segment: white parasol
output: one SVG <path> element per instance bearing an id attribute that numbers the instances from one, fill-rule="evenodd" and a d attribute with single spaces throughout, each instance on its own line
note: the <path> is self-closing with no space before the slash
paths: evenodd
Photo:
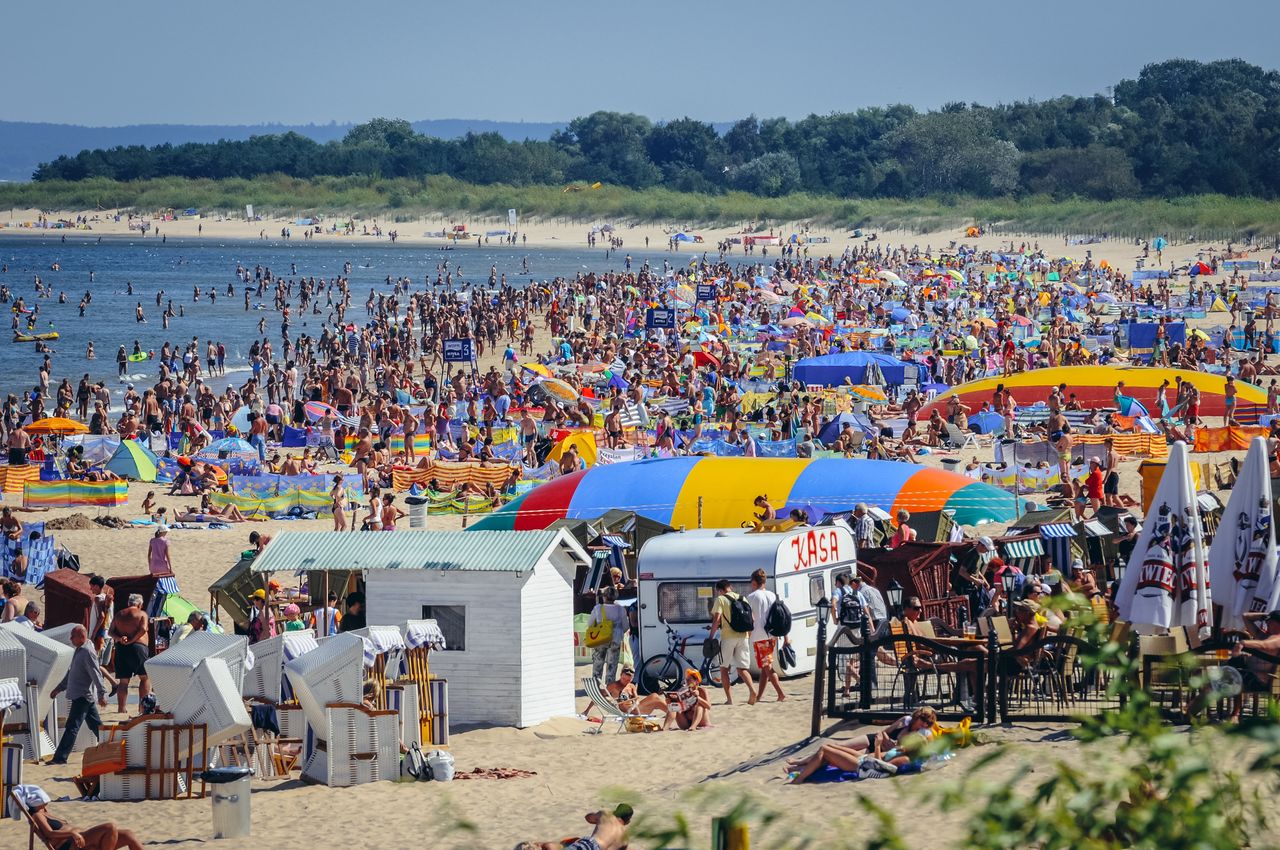
<path id="1" fill-rule="evenodd" d="M 1222 609 L 1221 629 L 1243 629 L 1243 614 L 1253 611 L 1268 611 L 1271 595 L 1276 587 L 1277 557 L 1272 515 L 1272 493 L 1268 462 L 1267 439 L 1258 436 L 1252 440 L 1227 504 L 1219 530 L 1210 548 L 1208 558 L 1211 586 Z"/>
<path id="2" fill-rule="evenodd" d="M 1184 626 L 1196 628 L 1201 637 L 1208 637 L 1211 623 L 1208 567 L 1206 563 L 1203 528 L 1198 511 L 1185 442 L 1176 442 L 1171 446 L 1166 467 L 1117 595 L 1116 602 L 1121 618 L 1133 624 L 1137 631 L 1155 631 Z"/>

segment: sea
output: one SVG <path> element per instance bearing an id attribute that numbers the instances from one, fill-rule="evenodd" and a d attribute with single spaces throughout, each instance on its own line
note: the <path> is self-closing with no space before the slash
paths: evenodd
<path id="1" fill-rule="evenodd" d="M 47 344 L 53 349 L 52 386 L 65 376 L 75 385 L 86 372 L 95 383 L 102 379 L 117 397 L 131 381 L 141 388 L 157 379 L 155 362 L 130 362 L 127 377 L 119 379 L 115 359 L 118 346 L 158 352 L 166 341 L 178 346 L 198 338 L 202 361 L 208 339 L 227 346 L 227 378 L 209 381 L 215 389 L 246 379 L 248 348 L 265 335 L 280 351 L 280 317 L 272 308 L 270 295 L 258 300 L 252 293 L 248 312 L 244 307 L 244 284 L 235 277 L 237 266 L 270 268 L 275 276 L 333 279 L 350 263 L 352 303 L 346 318 L 357 321 L 365 319 L 364 302 L 370 290 L 389 292 L 387 278 L 411 277 L 414 291 L 428 290 L 442 262 L 454 271 L 455 289 L 459 278 L 478 287 L 487 287 L 491 266 L 514 287 L 587 272 L 623 271 L 628 252 L 637 271 L 646 260 L 654 268 L 687 265 L 696 254 L 625 248 L 608 254 L 605 248 L 532 248 L 522 245 L 437 247 L 383 242 L 338 243 L 297 239 L 225 241 L 144 237 L 102 237 L 68 233 L 64 242 L 59 234 L 0 237 L 0 283 L 8 287 L 14 302 L 21 296 L 28 308 L 38 302 L 40 311 L 34 332 L 58 331 L 60 338 Z M 11 342 L 11 331 L 0 340 L 0 393 L 17 393 L 36 387 L 42 355 L 33 342 Z M 290 336 L 319 335 L 326 315 L 298 315 L 296 303 Z M 35 276 L 52 288 L 52 296 L 36 299 Z M 78 303 L 87 291 L 93 297 L 84 317 L 79 316 Z M 161 314 L 171 300 L 176 314 L 164 329 Z M 147 323 L 135 321 L 135 307 L 141 303 Z M 266 317 L 265 334 L 258 334 L 258 321 Z M 195 286 L 201 288 L 200 302 L 192 300 Z M 209 303 L 209 290 L 217 290 L 217 302 Z M 85 356 L 92 341 L 96 359 Z M 230 284 L 236 295 L 225 297 Z M 26 333 L 25 316 L 19 326 Z"/>

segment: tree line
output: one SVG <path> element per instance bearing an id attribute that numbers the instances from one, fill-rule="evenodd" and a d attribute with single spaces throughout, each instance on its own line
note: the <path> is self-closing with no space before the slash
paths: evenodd
<path id="1" fill-rule="evenodd" d="M 299 178 L 357 175 L 418 178 L 443 174 L 476 184 L 545 185 L 605 183 L 639 189 L 658 187 L 713 194 L 735 189 L 772 198 L 799 191 L 842 197 L 912 198 L 956 193 L 988 198 L 1029 193 L 1100 200 L 1213 193 L 1266 198 L 1280 197 L 1280 74 L 1236 59 L 1205 63 L 1178 59 L 1145 66 L 1136 80 L 1120 80 L 1109 94 L 989 106 L 956 102 L 925 113 L 903 104 L 798 119 L 746 117 L 719 133 L 711 123 L 689 118 L 656 123 L 640 115 L 601 111 L 575 119 L 547 141 L 509 141 L 493 132 L 446 140 L 416 133 L 407 121 L 381 118 L 356 126 L 341 140 L 321 143 L 296 133 L 256 136 L 247 140 L 87 150 L 39 165 L 35 181 L 105 178 L 127 181 L 173 176 L 211 179 L 244 178 L 277 173 Z"/>

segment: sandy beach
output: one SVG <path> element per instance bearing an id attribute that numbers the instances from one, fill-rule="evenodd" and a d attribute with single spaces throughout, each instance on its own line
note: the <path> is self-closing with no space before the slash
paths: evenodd
<path id="1" fill-rule="evenodd" d="M 403 221 L 374 217 L 355 217 L 356 235 L 327 232 L 333 221 L 347 221 L 347 215 L 328 216 L 321 222 L 322 232 L 305 241 L 294 218 L 276 215 L 252 221 L 219 215 L 161 220 L 149 216 L 152 229 L 146 235 L 131 229 L 124 210 L 44 211 L 29 209 L 0 212 L 0 236 L 91 238 L 130 238 L 144 242 L 165 237 L 181 239 L 280 241 L 282 228 L 292 230 L 292 243 L 311 241 L 326 244 L 390 244 L 389 232 L 397 231 L 396 245 L 446 247 L 465 252 L 480 237 L 484 246 L 519 252 L 523 247 L 586 249 L 591 229 L 613 224 L 612 236 L 624 242 L 609 265 L 619 265 L 624 256 L 666 252 L 669 238 L 679 231 L 703 237 L 702 243 L 681 243 L 677 252 L 693 257 L 707 253 L 714 259 L 718 242 L 748 233 L 778 235 L 785 239 L 796 233 L 828 239 L 809 245 L 809 257 L 838 256 L 847 246 L 865 244 L 865 237 L 853 237 L 851 228 L 806 222 L 743 222 L 735 226 L 702 227 L 695 223 L 675 221 L 632 223 L 619 221 L 519 218 L 516 244 L 504 246 L 497 236 L 485 240 L 484 232 L 509 228 L 506 217 L 430 215 Z M 1017 233 L 990 233 L 967 238 L 964 226 L 927 232 L 865 228 L 866 235 L 875 232 L 881 244 L 927 247 L 936 253 L 954 241 L 977 247 L 978 251 L 1007 249 L 1012 239 L 1015 248 L 1025 242 L 1031 251 L 1037 245 L 1051 255 L 1083 259 L 1087 251 L 1123 269 L 1132 267 L 1142 250 L 1130 240 L 1106 239 L 1088 244 L 1072 244 L 1058 236 Z M 1216 247 L 1206 243 L 1171 244 L 1164 254 L 1165 267 Z M 88 229 L 41 229 L 29 226 L 43 215 L 50 221 L 85 219 Z M 425 234 L 452 230 L 464 225 L 471 238 L 454 240 Z M 769 262 L 778 255 L 773 247 L 767 256 L 758 251 L 752 256 Z M 741 245 L 735 245 L 730 259 L 736 263 L 743 256 Z M 596 245 L 603 258 L 608 241 L 598 238 Z M 1155 265 L 1154 253 L 1147 264 Z"/>
<path id="2" fill-rule="evenodd" d="M 713 694 L 712 729 L 693 733 L 591 735 L 592 726 L 574 718 L 557 719 L 530 729 L 487 728 L 458 731 L 451 741 L 459 772 L 498 767 L 536 771 L 533 778 L 455 781 L 452 785 L 378 783 L 346 789 L 302 785 L 299 781 L 254 782 L 252 838 L 220 842 L 224 848 L 302 848 L 321 841 L 382 848 L 453 847 L 507 848 L 524 839 L 548 840 L 588 832 L 582 814 L 620 799 L 632 803 L 642 819 L 679 810 L 691 815 L 694 847 L 707 845 L 707 817 L 727 810 L 738 795 L 749 794 L 789 814 L 783 830 L 791 838 L 810 833 L 828 840 L 866 835 L 867 819 L 860 816 L 855 798 L 864 797 L 897 813 L 904 840 L 912 847 L 957 847 L 964 813 L 942 813 L 936 802 L 919 800 L 920 793 L 984 755 L 982 750 L 966 750 L 941 772 L 890 782 L 783 787 L 785 758 L 817 746 L 807 742 L 814 679 L 807 676 L 786 682 L 787 703 L 722 706 L 723 695 Z M 175 530 L 170 537 L 176 572 L 186 598 L 206 606 L 208 585 L 235 563 L 251 531 L 328 530 L 331 520 L 247 523 L 224 530 Z M 65 802 L 54 810 L 79 826 L 110 819 L 131 828 L 150 843 L 205 843 L 211 834 L 207 799 L 129 804 Z M 144 573 L 150 530 L 94 528 L 55 532 L 58 543 L 81 556 L 82 570 L 111 576 Z M 988 769 L 992 779 L 1009 779 L 1059 757 L 1087 760 L 1085 748 L 1055 735 L 1062 727 L 1040 724 L 992 729 L 988 737 L 1014 745 L 1016 756 Z M 277 238 L 284 221 L 246 222 L 203 219 L 158 223 L 162 235 L 207 240 Z M 521 226 L 531 245 L 585 247 L 588 223 L 531 222 Z M 1131 269 L 1137 250 L 1131 243 L 1110 242 L 1050 249 L 1064 256 L 1092 255 Z M 54 797 L 77 796 L 66 768 L 26 765 L 26 781 L 43 785 Z M 925 234 L 880 233 L 883 242 L 939 248 L 964 236 L 957 230 Z M 669 228 L 654 225 L 620 229 L 623 255 L 650 238 L 653 247 L 664 246 Z M 96 236 L 150 240 L 97 212 L 92 231 L 66 231 L 69 239 Z M 405 246 L 442 243 L 420 235 L 442 223 L 392 223 Z M 129 505 L 114 514 L 138 518 L 145 493 L 164 486 L 131 483 Z M 1121 463 L 1121 492 L 1139 497 L 1136 458 Z M 811 249 L 821 255 L 840 253 L 849 239 L 833 229 L 814 229 L 833 240 Z M 0 846 L 18 847 L 26 828 L 9 821 L 0 824 Z M 699 231 L 706 241 L 696 248 L 714 254 L 715 243 L 738 229 Z M 20 515 L 24 521 L 43 520 L 92 511 L 65 509 Z M 430 529 L 459 529 L 461 516 L 431 517 Z M 1008 244 L 1008 237 L 986 236 L 967 242 L 992 250 Z M 159 503 L 173 509 L 196 503 L 196 498 L 158 496 Z M 919 459 L 932 467 L 962 453 L 937 451 Z M 59 234 L 5 226 L 0 237 Z M 990 442 L 962 454 L 992 461 Z M 1165 258 L 1195 255 L 1195 245 L 1166 251 Z M 844 725 L 833 732 L 836 740 L 854 737 L 857 729 Z M 536 350 L 546 350 L 549 340 L 540 325 Z M 1225 456 L 1196 455 L 1197 461 L 1218 462 Z M 375 239 L 323 235 L 317 240 Z M 497 361 L 491 352 L 480 364 L 482 369 Z M 482 232 L 487 223 L 467 222 Z M 23 212 L 4 218 L 21 222 Z"/>

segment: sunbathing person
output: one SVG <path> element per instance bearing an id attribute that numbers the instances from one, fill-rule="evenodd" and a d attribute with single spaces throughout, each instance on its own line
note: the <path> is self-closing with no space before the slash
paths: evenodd
<path id="1" fill-rule="evenodd" d="M 50 816 L 47 809 L 51 798 L 37 786 L 24 785 L 14 790 L 30 813 L 36 829 L 49 845 L 64 850 L 142 850 L 142 844 L 131 831 L 118 828 L 114 823 L 108 822 L 85 829 L 79 829 L 62 820 Z"/>
<path id="2" fill-rule="evenodd" d="M 220 508 L 212 504 L 209 494 L 203 494 L 198 511 L 194 506 L 176 516 L 176 520 L 182 522 L 207 522 L 220 521 L 236 523 L 248 521 L 239 510 L 237 506 L 230 504 Z"/>
<path id="3" fill-rule="evenodd" d="M 881 732 L 869 735 L 847 745 L 824 744 L 807 759 L 788 760 L 789 784 L 798 784 L 806 781 L 822 768 L 831 765 L 849 773 L 858 771 L 863 760 L 869 756 L 887 762 L 895 767 L 905 766 L 912 761 L 912 755 L 931 737 L 937 714 L 931 707 L 921 707 L 910 716 L 902 718 Z"/>
<path id="4" fill-rule="evenodd" d="M 627 713 L 636 715 L 661 714 L 666 712 L 667 700 L 663 695 L 651 694 L 642 698 L 638 694 L 637 687 L 634 681 L 634 670 L 630 667 L 623 667 L 617 680 L 606 685 L 605 692 L 612 697 L 621 709 Z M 593 704 L 587 708 L 589 713 Z"/>
<path id="5" fill-rule="evenodd" d="M 685 685 L 679 691 L 667 694 L 666 717 L 662 731 L 669 731 L 673 722 L 682 730 L 689 731 L 710 727 L 709 716 L 711 706 L 706 690 L 701 685 L 701 674 L 695 670 L 686 670 Z"/>

